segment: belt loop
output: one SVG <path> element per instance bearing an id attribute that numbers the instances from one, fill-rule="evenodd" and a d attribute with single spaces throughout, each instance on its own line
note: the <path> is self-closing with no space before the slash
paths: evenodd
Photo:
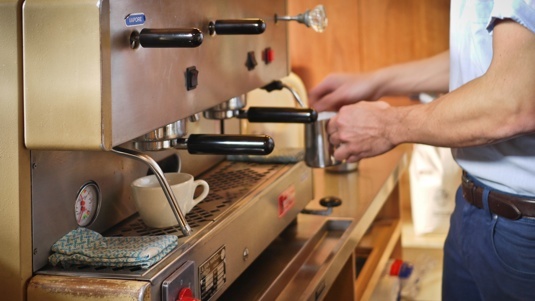
<path id="1" fill-rule="evenodd" d="M 471 200 L 469 201 L 474 202 L 475 199 L 476 201 L 476 196 L 475 192 L 477 188 L 477 187 L 474 183 L 470 182 L 471 186 L 470 188 L 470 192 L 471 196 L 470 194 Z"/>
<path id="2" fill-rule="evenodd" d="M 485 188 L 483 189 L 482 198 L 482 203 L 484 210 L 488 213 L 491 218 L 493 214 L 491 211 L 489 206 L 488 199 L 490 191 L 489 189 Z"/>

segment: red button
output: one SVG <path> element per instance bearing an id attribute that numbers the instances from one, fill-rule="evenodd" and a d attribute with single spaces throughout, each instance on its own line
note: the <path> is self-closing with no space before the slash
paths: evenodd
<path id="1" fill-rule="evenodd" d="M 267 48 L 265 48 L 263 55 L 263 59 L 266 64 L 267 64 L 271 63 L 274 59 L 274 51 L 269 47 Z"/>
<path id="2" fill-rule="evenodd" d="M 192 290 L 189 288 L 184 288 L 182 289 L 181 289 L 177 297 L 176 301 L 201 301 L 198 299 L 194 298 Z"/>

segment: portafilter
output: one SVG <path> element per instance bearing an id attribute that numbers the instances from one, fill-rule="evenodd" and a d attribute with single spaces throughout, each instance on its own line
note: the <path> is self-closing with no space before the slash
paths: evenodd
<path id="1" fill-rule="evenodd" d="M 234 118 L 246 119 L 250 122 L 283 123 L 313 123 L 317 118 L 317 113 L 313 109 L 307 108 L 268 107 L 251 107 L 245 110 L 246 104 L 246 95 L 241 95 L 241 96 L 233 98 L 223 103 L 213 107 L 203 112 L 203 116 L 208 119 L 212 119 L 221 120 L 236 117 Z"/>

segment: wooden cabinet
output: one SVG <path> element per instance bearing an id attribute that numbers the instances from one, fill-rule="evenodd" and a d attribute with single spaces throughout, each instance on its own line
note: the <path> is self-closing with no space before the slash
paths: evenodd
<path id="1" fill-rule="evenodd" d="M 328 23 L 326 31 L 318 34 L 309 28 L 295 22 L 290 25 L 290 42 L 291 64 L 293 72 L 300 76 L 308 89 L 312 88 L 331 72 L 352 72 L 373 70 L 384 66 L 430 56 L 448 49 L 449 17 L 449 0 L 330 0 L 326 1 L 316 0 L 288 0 L 290 14 L 297 14 L 323 3 L 327 13 Z"/>

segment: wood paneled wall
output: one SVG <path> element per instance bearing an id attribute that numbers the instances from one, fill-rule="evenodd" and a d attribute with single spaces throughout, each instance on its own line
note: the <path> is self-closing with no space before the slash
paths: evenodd
<path id="1" fill-rule="evenodd" d="M 310 89 L 316 85 L 327 75 L 332 72 L 350 72 L 367 71 L 396 63 L 408 61 L 429 56 L 448 49 L 449 19 L 449 10 L 450 0 L 289 0 L 289 13 L 295 15 L 322 3 L 325 7 L 329 23 L 325 32 L 317 33 L 303 25 L 293 22 L 290 26 L 290 46 L 292 70 L 302 78 L 307 88 Z"/>

